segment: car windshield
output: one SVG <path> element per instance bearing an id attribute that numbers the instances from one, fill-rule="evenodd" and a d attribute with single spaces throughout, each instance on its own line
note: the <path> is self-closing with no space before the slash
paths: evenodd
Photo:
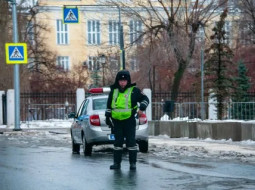
<path id="1" fill-rule="evenodd" d="M 107 98 L 97 98 L 99 99 L 94 99 L 93 102 L 93 110 L 105 110 L 107 107 Z"/>

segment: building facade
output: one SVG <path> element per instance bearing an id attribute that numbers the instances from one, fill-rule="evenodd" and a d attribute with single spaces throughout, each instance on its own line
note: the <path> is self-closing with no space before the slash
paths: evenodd
<path id="1" fill-rule="evenodd" d="M 67 1 L 45 0 L 40 0 L 38 3 L 38 9 L 37 20 L 49 28 L 49 32 L 43 34 L 43 37 L 46 39 L 45 44 L 57 55 L 56 64 L 67 71 L 72 69 L 74 65 L 79 65 L 87 67 L 93 78 L 93 71 L 102 71 L 103 63 L 101 63 L 99 58 L 103 55 L 107 57 L 106 62 L 107 66 L 112 70 L 118 71 L 124 66 L 120 58 L 121 57 L 120 46 L 120 27 L 119 22 L 123 23 L 123 33 L 127 56 L 136 46 L 129 45 L 131 44 L 141 43 L 141 40 L 137 40 L 142 30 L 142 25 L 141 21 L 125 17 L 117 6 L 110 6 L 106 5 L 101 2 L 92 0 L 71 0 Z M 78 7 L 79 17 L 74 19 L 79 19 L 78 23 L 65 24 L 63 21 L 65 19 L 63 13 L 64 8 L 75 8 Z M 139 70 L 136 60 L 132 59 L 126 59 L 126 68 L 135 71 Z"/>
<path id="2" fill-rule="evenodd" d="M 122 53 L 120 45 L 120 36 L 121 31 L 119 23 L 121 20 L 121 25 L 123 25 L 123 35 L 125 47 L 125 63 L 125 67 L 130 70 L 135 72 L 139 70 L 139 62 L 136 58 L 136 51 L 139 46 L 144 43 L 139 37 L 145 27 L 143 21 L 136 19 L 134 15 L 130 16 L 124 15 L 117 6 L 108 6 L 107 1 L 99 0 L 38 0 L 38 11 L 37 20 L 45 24 L 49 28 L 49 32 L 43 34 L 47 45 L 56 55 L 56 64 L 67 71 L 72 69 L 75 65 L 85 66 L 90 72 L 92 78 L 96 78 L 99 70 L 102 75 L 102 69 L 106 66 L 113 72 L 123 68 L 123 60 L 121 59 Z M 235 47 L 235 41 L 238 37 L 238 25 L 236 21 L 240 12 L 236 8 L 235 1 L 231 0 L 225 5 L 231 8 L 225 28 L 228 38 L 228 43 Z M 63 13 L 64 8 L 68 8 L 73 7 L 78 8 L 79 16 L 78 15 L 79 22 L 76 24 L 66 24 L 62 21 L 65 19 Z M 212 20 L 205 30 L 201 28 L 198 33 L 198 39 L 204 38 L 204 30 L 207 34 L 206 37 L 210 37 L 210 32 L 214 25 L 215 21 Z M 105 65 L 103 65 L 99 58 L 103 55 L 107 57 Z M 191 8 L 195 6 L 197 1 L 191 0 L 189 5 Z M 217 3 L 221 3 L 223 1 L 214 1 Z M 150 1 L 153 3 L 159 3 L 156 1 Z M 220 17 L 213 17 L 216 20 Z M 224 7 L 218 10 L 221 11 Z M 179 1 L 175 1 L 177 4 Z"/>

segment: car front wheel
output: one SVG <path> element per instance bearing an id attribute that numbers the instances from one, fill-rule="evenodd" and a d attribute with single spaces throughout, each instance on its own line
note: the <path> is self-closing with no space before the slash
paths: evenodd
<path id="1" fill-rule="evenodd" d="M 83 135 L 82 140 L 83 144 L 83 148 L 84 156 L 91 156 L 92 152 L 92 145 L 87 143 L 85 137 L 85 135 Z"/>
<path id="2" fill-rule="evenodd" d="M 139 151 L 143 153 L 147 153 L 148 151 L 148 141 L 141 141 L 138 143 L 139 147 Z"/>

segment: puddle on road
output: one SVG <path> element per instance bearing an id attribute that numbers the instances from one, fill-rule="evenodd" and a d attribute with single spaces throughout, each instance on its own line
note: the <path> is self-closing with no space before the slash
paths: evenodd
<path id="1" fill-rule="evenodd" d="M 165 169 L 171 171 L 176 171 L 184 173 L 201 175 L 206 176 L 217 177 L 221 178 L 242 179 L 255 180 L 255 176 L 253 174 L 255 170 L 255 166 L 253 165 L 248 165 L 236 164 L 225 162 L 220 162 L 220 163 L 216 161 L 215 162 L 207 161 L 205 159 L 205 163 L 187 162 L 182 161 L 178 162 L 160 161 L 156 160 L 158 161 L 149 161 L 148 164 L 156 168 Z"/>
<path id="2" fill-rule="evenodd" d="M 211 169 L 214 167 L 207 165 L 202 164 L 190 163 L 182 163 L 183 166 L 186 166 L 192 168 L 204 168 Z"/>

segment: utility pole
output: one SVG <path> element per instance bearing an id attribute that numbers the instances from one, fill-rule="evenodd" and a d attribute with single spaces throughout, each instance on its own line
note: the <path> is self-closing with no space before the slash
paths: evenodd
<path id="1" fill-rule="evenodd" d="M 15 126 L 14 130 L 16 131 L 20 131 L 21 130 L 20 125 L 20 94 L 19 77 L 19 66 L 20 65 L 16 64 L 14 66 L 14 82 L 15 100 Z M 11 0 L 12 6 L 12 11 L 13 29 L 13 41 L 14 43 L 18 43 L 19 39 L 18 38 L 18 31 L 17 18 L 16 1 L 17 0 Z"/>
<path id="2" fill-rule="evenodd" d="M 205 42 L 204 44 L 205 38 L 205 33 L 203 32 L 202 40 L 201 53 L 201 119 L 204 120 L 205 118 L 205 112 L 204 97 L 204 48 Z"/>

